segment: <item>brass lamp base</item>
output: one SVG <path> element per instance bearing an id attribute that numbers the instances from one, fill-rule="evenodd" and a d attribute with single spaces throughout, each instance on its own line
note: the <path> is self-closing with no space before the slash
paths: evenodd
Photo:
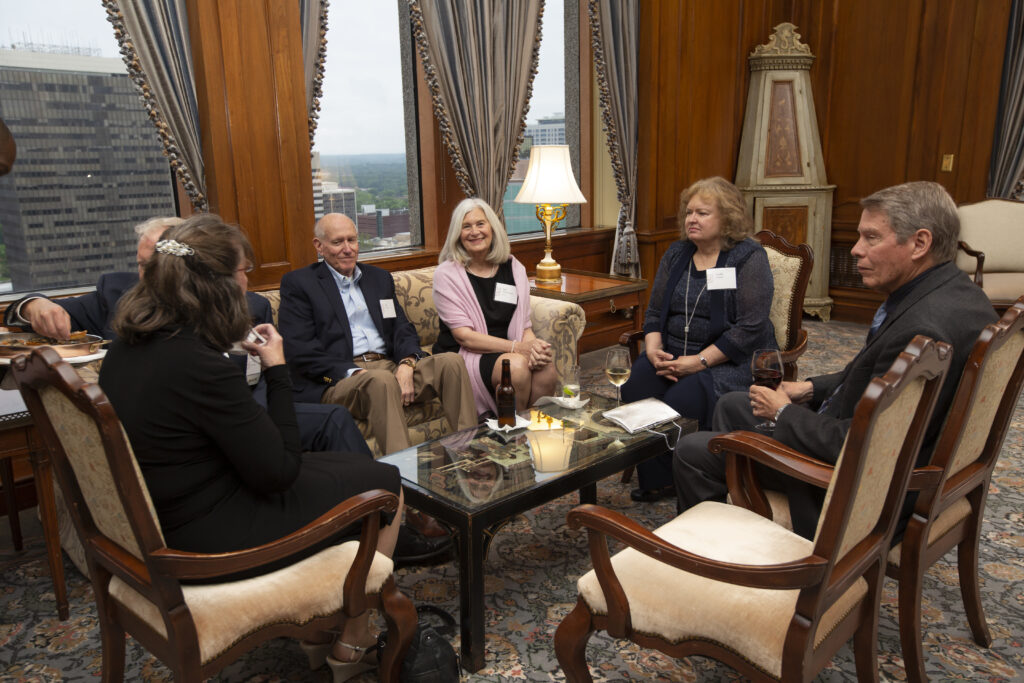
<path id="1" fill-rule="evenodd" d="M 551 234 L 555 223 L 565 217 L 567 204 L 554 207 L 549 204 L 542 204 L 537 206 L 536 211 L 537 218 L 543 223 L 546 240 L 543 259 L 536 265 L 536 282 L 548 284 L 561 283 L 561 266 L 553 259 L 552 254 Z"/>
<path id="2" fill-rule="evenodd" d="M 551 256 L 550 252 L 547 252 L 544 258 L 537 264 L 535 281 L 539 283 L 561 283 L 561 267 Z"/>

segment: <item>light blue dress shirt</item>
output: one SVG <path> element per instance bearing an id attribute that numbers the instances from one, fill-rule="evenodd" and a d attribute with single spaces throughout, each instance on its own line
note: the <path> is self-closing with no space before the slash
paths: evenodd
<path id="1" fill-rule="evenodd" d="M 376 327 L 368 309 L 367 303 L 358 283 L 362 276 L 361 270 L 356 266 L 352 277 L 344 276 L 328 265 L 329 270 L 334 278 L 347 314 L 352 336 L 353 356 L 357 356 L 367 353 L 384 353 L 386 349 L 386 344 Z M 349 376 L 358 369 L 349 370 Z"/>

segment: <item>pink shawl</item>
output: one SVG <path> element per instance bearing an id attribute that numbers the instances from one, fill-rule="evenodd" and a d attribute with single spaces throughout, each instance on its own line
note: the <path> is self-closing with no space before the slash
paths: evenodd
<path id="1" fill-rule="evenodd" d="M 487 334 L 487 328 L 483 313 L 464 266 L 455 261 L 450 260 L 439 265 L 435 270 L 433 283 L 435 307 L 441 320 L 450 328 L 468 327 L 477 332 Z M 515 257 L 511 257 L 513 274 L 517 295 L 517 306 L 510 323 L 507 338 L 511 341 L 522 341 L 524 330 L 532 326 L 530 315 L 530 288 L 525 268 Z M 496 412 L 495 399 L 486 388 L 480 375 L 480 354 L 461 348 L 459 352 L 463 358 L 469 373 L 478 413 L 488 410 Z"/>

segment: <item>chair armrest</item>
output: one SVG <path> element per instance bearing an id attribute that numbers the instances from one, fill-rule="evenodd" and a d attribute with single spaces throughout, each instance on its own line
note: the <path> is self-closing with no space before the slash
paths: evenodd
<path id="1" fill-rule="evenodd" d="M 634 330 L 634 331 L 623 333 L 619 339 L 619 345 L 627 347 L 629 351 L 631 362 L 635 362 L 639 356 L 642 343 L 646 335 L 643 330 Z"/>
<path id="2" fill-rule="evenodd" d="M 784 369 L 784 380 L 789 381 L 797 381 L 797 361 L 802 354 L 806 351 L 808 338 L 807 331 L 801 328 L 798 332 L 797 342 L 792 348 L 785 350 L 780 350 L 780 354 Z"/>
<path id="3" fill-rule="evenodd" d="M 642 553 L 676 568 L 724 582 L 751 587 L 771 589 L 792 589 L 815 585 L 822 580 L 827 564 L 827 559 L 813 555 L 788 562 L 769 565 L 746 565 L 719 561 L 689 552 L 666 541 L 622 514 L 596 505 L 580 505 L 569 512 L 568 525 L 574 529 L 584 526 L 591 532 L 591 539 L 600 536 L 610 536 Z M 592 540 L 591 547 L 595 568 L 600 574 L 598 558 L 593 557 L 594 544 Z M 603 547 L 607 553 L 607 544 L 602 542 Z"/>
<path id="4" fill-rule="evenodd" d="M 394 494 L 380 489 L 361 493 L 342 502 L 312 522 L 284 537 L 263 545 L 234 552 L 210 554 L 196 553 L 166 548 L 156 550 L 151 553 L 154 568 L 180 579 L 205 579 L 255 568 L 294 554 L 330 537 L 353 523 L 366 518 L 360 538 L 360 549 L 353 567 L 353 572 L 360 563 L 360 557 L 366 552 L 366 571 L 376 548 L 379 519 L 375 513 L 397 510 L 398 497 Z"/>
<path id="5" fill-rule="evenodd" d="M 724 435 L 712 438 L 709 443 L 709 450 L 713 453 L 733 454 L 749 458 L 756 462 L 802 481 L 824 488 L 828 488 L 835 466 L 796 451 L 769 437 L 751 431 L 735 431 Z"/>
<path id="6" fill-rule="evenodd" d="M 984 252 L 972 249 L 967 243 L 962 240 L 958 242 L 958 248 L 963 251 L 968 255 L 976 259 L 976 268 L 974 276 L 974 281 L 979 287 L 983 287 L 983 273 L 985 257 Z"/>
<path id="7" fill-rule="evenodd" d="M 531 295 L 530 299 L 532 328 L 535 336 L 552 344 L 553 362 L 560 377 L 564 377 L 569 366 L 578 364 L 578 342 L 582 335 L 586 324 L 586 318 L 582 307 L 575 303 Z"/>

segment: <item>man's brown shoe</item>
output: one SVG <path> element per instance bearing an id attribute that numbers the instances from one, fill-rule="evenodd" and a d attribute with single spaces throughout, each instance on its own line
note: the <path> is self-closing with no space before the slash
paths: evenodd
<path id="1" fill-rule="evenodd" d="M 436 538 L 450 535 L 449 531 L 433 517 L 414 509 L 407 508 L 405 514 L 406 520 L 406 524 L 415 529 L 428 538 Z"/>

